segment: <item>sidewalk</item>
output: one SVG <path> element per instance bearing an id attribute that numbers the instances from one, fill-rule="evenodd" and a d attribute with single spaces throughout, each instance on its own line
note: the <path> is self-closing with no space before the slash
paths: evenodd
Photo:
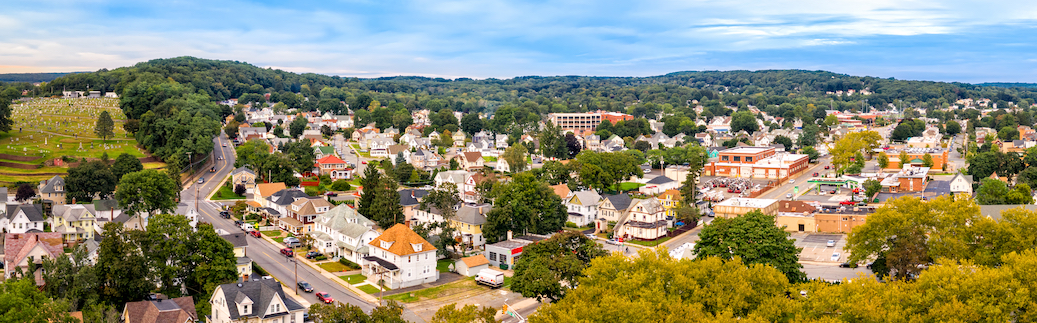
<path id="1" fill-rule="evenodd" d="M 378 304 L 378 298 L 363 291 L 362 291 L 331 273 L 312 262 L 304 257 L 300 257 L 296 255 L 292 257 L 297 261 L 298 261 L 318 271 L 326 279 L 333 281 L 354 293 L 360 298 L 372 304 Z M 260 235 L 263 239 L 277 246 L 285 247 L 283 245 L 278 243 L 271 238 L 265 235 Z"/>
<path id="2" fill-rule="evenodd" d="M 701 231 L 704 226 L 703 224 L 703 226 L 699 226 L 679 235 L 659 244 L 658 246 L 664 246 L 669 247 L 669 244 L 686 236 L 687 235 L 692 234 L 696 234 L 700 231 Z"/>

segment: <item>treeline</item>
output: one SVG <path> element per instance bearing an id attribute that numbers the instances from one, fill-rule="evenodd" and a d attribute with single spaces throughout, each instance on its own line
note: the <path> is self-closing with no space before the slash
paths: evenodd
<path id="1" fill-rule="evenodd" d="M 0 82 L 13 82 L 11 83 L 24 82 L 32 83 L 41 82 L 48 82 L 65 75 L 71 74 L 73 73 L 6 73 L 4 74 L 0 74 Z M 83 73 L 82 71 L 77 73 Z"/>

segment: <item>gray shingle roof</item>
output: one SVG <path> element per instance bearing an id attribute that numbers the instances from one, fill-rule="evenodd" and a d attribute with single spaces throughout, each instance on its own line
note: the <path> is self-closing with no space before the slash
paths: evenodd
<path id="1" fill-rule="evenodd" d="M 270 304 L 274 297 L 280 297 L 283 301 L 288 312 L 305 309 L 304 307 L 291 298 L 286 296 L 279 282 L 273 279 L 263 279 L 258 281 L 247 281 L 240 283 L 225 284 L 220 286 L 227 299 L 232 299 L 236 302 L 239 302 L 247 297 L 252 300 L 252 314 L 248 315 L 241 315 L 237 310 L 237 306 L 229 302 L 226 305 L 231 320 L 236 320 L 242 316 L 249 317 L 257 317 L 262 319 L 286 315 L 286 312 L 278 313 L 267 313 Z"/>
<path id="2" fill-rule="evenodd" d="M 7 204 L 7 218 L 12 219 L 15 217 L 20 209 L 26 216 L 29 221 L 43 221 L 42 205 L 36 204 Z"/>
<path id="3" fill-rule="evenodd" d="M 238 168 L 231 172 L 231 174 L 232 176 L 237 174 L 240 173 L 245 172 L 250 174 L 255 175 L 255 172 L 248 168 L 243 166 L 243 167 Z"/>
<path id="4" fill-rule="evenodd" d="M 617 210 L 624 210 L 628 208 L 631 202 L 630 196 L 626 194 L 619 194 L 615 195 L 605 195 L 601 197 L 609 200 Z"/>
<path id="5" fill-rule="evenodd" d="M 428 190 L 418 189 L 404 189 L 399 192 L 400 198 L 400 204 L 404 206 L 408 206 L 417 205 L 421 203 L 417 200 L 424 197 L 428 194 Z"/>
<path id="6" fill-rule="evenodd" d="M 42 188 L 40 190 L 41 193 L 60 193 L 64 192 L 65 183 L 62 177 L 58 176 L 55 176 L 50 179 L 46 181 Z M 58 191 L 55 187 L 59 186 L 63 189 Z"/>
<path id="7" fill-rule="evenodd" d="M 472 225 L 481 225 L 486 223 L 486 214 L 493 208 L 489 205 L 484 205 L 475 207 L 464 205 L 456 212 L 455 219 L 459 222 Z"/>
<path id="8" fill-rule="evenodd" d="M 248 247 L 248 242 L 245 233 L 233 233 L 231 234 L 221 235 L 221 237 L 228 241 L 235 247 Z"/>
<path id="9" fill-rule="evenodd" d="M 648 181 L 647 184 L 663 184 L 673 182 L 673 180 L 665 176 L 658 176 Z"/>
<path id="10" fill-rule="evenodd" d="M 304 192 L 299 190 L 293 189 L 284 189 L 274 193 L 269 197 L 270 201 L 278 205 L 289 205 L 293 203 L 300 198 L 307 198 L 311 197 Z"/>

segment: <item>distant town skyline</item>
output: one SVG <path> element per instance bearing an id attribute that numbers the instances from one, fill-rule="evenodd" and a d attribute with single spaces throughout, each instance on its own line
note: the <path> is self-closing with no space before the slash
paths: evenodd
<path id="1" fill-rule="evenodd" d="M 955 82 L 1037 82 L 1037 3 L 1020 1 L 972 3 L 944 1 L 643 1 L 411 1 L 393 2 L 371 1 L 195 1 L 149 2 L 97 0 L 68 2 L 54 1 L 8 3 L 0 14 L 0 73 L 67 72 L 117 68 L 157 58 L 185 56 L 238 61 L 294 72 L 363 77 L 410 75 L 435 77 L 508 78 L 531 75 L 650 76 L 682 71 L 788 69 L 823 70 L 852 75 Z"/>

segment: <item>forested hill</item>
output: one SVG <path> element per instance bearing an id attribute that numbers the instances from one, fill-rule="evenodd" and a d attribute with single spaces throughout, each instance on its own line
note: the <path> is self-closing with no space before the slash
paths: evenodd
<path id="1" fill-rule="evenodd" d="M 1015 87 L 1024 88 L 1037 88 L 1037 83 L 1011 83 L 991 82 L 986 83 L 982 83 L 976 84 L 980 86 L 991 87 L 1000 87 L 1011 88 Z"/>

